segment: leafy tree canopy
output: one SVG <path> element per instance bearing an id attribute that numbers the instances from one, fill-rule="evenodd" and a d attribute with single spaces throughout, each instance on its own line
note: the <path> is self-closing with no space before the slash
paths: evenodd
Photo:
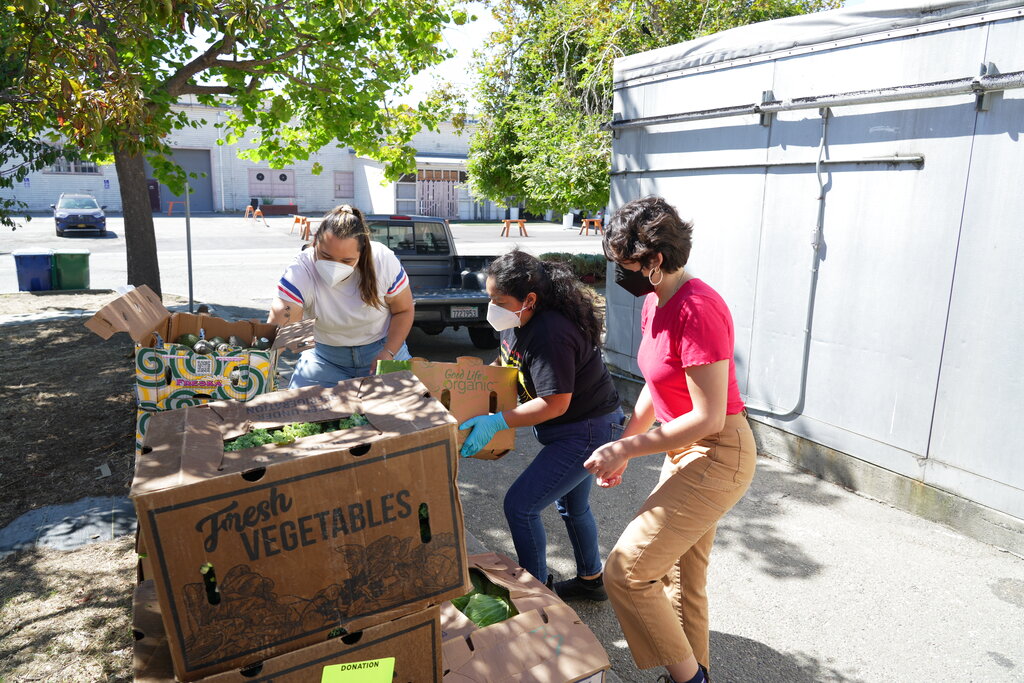
<path id="1" fill-rule="evenodd" d="M 523 202 L 530 211 L 603 208 L 608 202 L 611 136 L 600 127 L 612 119 L 612 66 L 616 58 L 674 44 L 733 27 L 840 6 L 840 0 L 558 0 L 493 0 L 492 11 L 501 28 L 492 34 L 476 64 L 479 76 L 478 97 L 482 110 L 470 150 L 469 183 L 474 193 L 500 203 Z"/>
<path id="2" fill-rule="evenodd" d="M 305 158 L 326 145 L 346 146 L 387 163 L 390 178 L 415 168 L 409 139 L 424 126 L 432 129 L 451 112 L 442 105 L 452 99 L 443 93 L 417 106 L 387 106 L 389 95 L 402 94 L 409 76 L 450 56 L 441 45 L 441 29 L 449 22 L 464 23 L 468 16 L 447 0 L 118 0 L 26 0 L 3 9 L 3 58 L 0 62 L 0 114 L 6 122 L 18 121 L 17 139 L 68 143 L 93 161 L 116 161 L 126 222 L 130 283 L 160 286 L 140 274 L 157 264 L 141 160 L 149 159 L 156 176 L 179 194 L 187 178 L 171 161 L 167 137 L 174 130 L 199 124 L 171 106 L 185 95 L 209 105 L 228 103 L 233 107 L 223 123 L 229 141 L 248 135 L 255 146 L 246 156 L 278 168 Z M 0 147 L 0 168 L 11 162 L 32 163 L 47 146 Z"/>

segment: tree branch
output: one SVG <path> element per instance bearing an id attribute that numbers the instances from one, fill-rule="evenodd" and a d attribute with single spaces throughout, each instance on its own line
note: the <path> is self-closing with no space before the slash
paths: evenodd
<path id="1" fill-rule="evenodd" d="M 306 43 L 297 46 L 283 53 L 265 59 L 236 61 L 230 60 L 213 60 L 212 64 L 224 68 L 243 70 L 248 70 L 256 67 L 269 65 L 288 58 L 297 54 L 313 45 L 312 43 Z"/>
<path id="2" fill-rule="evenodd" d="M 181 95 L 234 95 L 238 94 L 238 90 L 230 86 L 214 86 L 191 84 L 187 84 L 178 90 L 178 94 Z"/>
<path id="3" fill-rule="evenodd" d="M 223 39 L 213 44 L 203 53 L 184 66 L 177 72 L 165 81 L 164 88 L 167 93 L 173 96 L 181 94 L 191 78 L 196 74 L 218 63 L 217 56 L 231 51 L 235 43 L 235 36 L 225 35 Z"/>

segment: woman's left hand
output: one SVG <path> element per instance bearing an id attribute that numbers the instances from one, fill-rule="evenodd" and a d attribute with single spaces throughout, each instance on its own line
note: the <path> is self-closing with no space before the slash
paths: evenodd
<path id="1" fill-rule="evenodd" d="M 370 369 L 375 368 L 378 361 L 384 361 L 393 360 L 395 356 L 385 349 L 382 349 L 376 356 L 372 364 Z"/>
<path id="2" fill-rule="evenodd" d="M 605 487 L 613 486 L 621 481 L 621 475 L 628 462 L 628 454 L 621 441 L 614 441 L 605 444 L 596 449 L 587 459 L 584 463 L 584 467 L 598 479 L 599 485 L 606 481 Z"/>

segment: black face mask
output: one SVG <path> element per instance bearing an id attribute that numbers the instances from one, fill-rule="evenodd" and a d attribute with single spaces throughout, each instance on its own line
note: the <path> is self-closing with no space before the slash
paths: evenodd
<path id="1" fill-rule="evenodd" d="M 651 283 L 648 277 L 642 274 L 641 270 L 633 271 L 626 269 L 620 264 L 615 264 L 615 282 L 629 293 L 636 297 L 640 297 L 655 291 L 655 287 Z"/>

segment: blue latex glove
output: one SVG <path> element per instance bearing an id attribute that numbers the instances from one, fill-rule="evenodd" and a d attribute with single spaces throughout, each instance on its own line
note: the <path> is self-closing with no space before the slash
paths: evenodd
<path id="1" fill-rule="evenodd" d="M 497 432 L 509 428 L 502 413 L 481 415 L 471 418 L 459 426 L 460 430 L 472 429 L 460 452 L 461 457 L 471 457 L 480 451 L 493 437 Z"/>

